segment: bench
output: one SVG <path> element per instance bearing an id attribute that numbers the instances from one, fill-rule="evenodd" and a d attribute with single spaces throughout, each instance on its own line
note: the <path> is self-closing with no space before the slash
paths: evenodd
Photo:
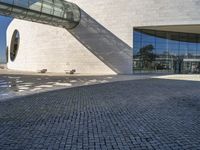
<path id="1" fill-rule="evenodd" d="M 70 70 L 65 70 L 65 73 L 68 74 L 73 74 L 77 71 L 74 69 Z"/>
<path id="2" fill-rule="evenodd" d="M 0 66 L 0 69 L 5 69 L 5 67 L 4 66 Z"/>
<path id="3" fill-rule="evenodd" d="M 47 71 L 47 69 L 42 69 L 37 71 L 39 72 L 37 73 L 46 73 Z"/>

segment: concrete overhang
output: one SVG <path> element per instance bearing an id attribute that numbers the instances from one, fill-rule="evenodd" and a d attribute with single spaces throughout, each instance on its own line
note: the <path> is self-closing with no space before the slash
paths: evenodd
<path id="1" fill-rule="evenodd" d="M 147 26 L 139 27 L 135 27 L 133 28 L 140 29 L 147 29 L 151 30 L 166 31 L 176 32 L 189 33 L 200 34 L 200 24 L 198 25 L 176 25 L 160 26 Z"/>

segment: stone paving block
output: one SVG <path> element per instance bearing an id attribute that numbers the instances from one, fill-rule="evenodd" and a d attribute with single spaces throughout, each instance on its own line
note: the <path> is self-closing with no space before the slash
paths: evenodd
<path id="1" fill-rule="evenodd" d="M 199 82 L 165 80 L 159 79 L 147 79 L 145 80 L 125 81 L 121 82 L 111 83 L 66 89 L 27 96 L 19 98 L 15 98 L 0 102 L 0 149 L 5 150 L 13 150 L 17 149 L 34 150 L 42 149 L 53 150 L 75 150 L 79 149 L 90 150 L 97 149 L 108 150 L 112 149 L 121 150 L 144 150 L 148 149 L 157 150 L 196 150 L 200 149 L 200 110 L 200 86 Z"/>

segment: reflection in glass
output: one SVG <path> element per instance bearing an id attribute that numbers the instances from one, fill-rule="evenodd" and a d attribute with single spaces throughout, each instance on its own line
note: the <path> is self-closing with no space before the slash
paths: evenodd
<path id="1" fill-rule="evenodd" d="M 76 4 L 69 2 L 61 0 L 0 0 L 0 15 L 4 15 L 9 16 L 15 18 L 31 21 L 50 25 L 63 27 L 67 29 L 69 29 L 73 28 L 79 24 L 81 18 L 81 14 L 80 9 Z"/>
<path id="2" fill-rule="evenodd" d="M 139 29 L 134 29 L 134 38 L 133 43 L 134 41 L 133 54 L 134 54 L 133 59 L 134 72 L 162 72 L 185 73 L 200 73 L 200 35 L 196 34 L 171 32 Z"/>

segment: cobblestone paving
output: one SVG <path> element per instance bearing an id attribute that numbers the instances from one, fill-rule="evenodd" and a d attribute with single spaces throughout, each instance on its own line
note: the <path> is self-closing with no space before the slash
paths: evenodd
<path id="1" fill-rule="evenodd" d="M 108 83 L 112 82 L 121 81 L 134 80 L 145 79 L 158 76 L 159 75 L 117 75 L 97 76 L 69 76 L 71 75 L 65 76 L 58 76 L 38 75 L 26 75 L 18 74 L 20 75 L 12 74 L 2 74 L 0 69 L 0 101 L 4 101 L 11 98 L 16 97 L 33 94 L 38 93 L 60 89 L 75 87 L 80 86 L 90 85 L 104 83 Z"/>
<path id="2" fill-rule="evenodd" d="M 150 149 L 165 150 L 182 150 L 186 149 L 191 150 L 196 150 L 200 149 L 200 86 L 199 82 L 162 80 L 158 79 L 149 79 L 145 80 L 126 81 L 120 82 L 86 86 L 87 87 L 79 87 L 44 93 L 9 100 L 0 103 L 0 149 L 4 150 L 45 149 L 51 150 L 66 149 L 101 149 L 142 150 Z"/>

